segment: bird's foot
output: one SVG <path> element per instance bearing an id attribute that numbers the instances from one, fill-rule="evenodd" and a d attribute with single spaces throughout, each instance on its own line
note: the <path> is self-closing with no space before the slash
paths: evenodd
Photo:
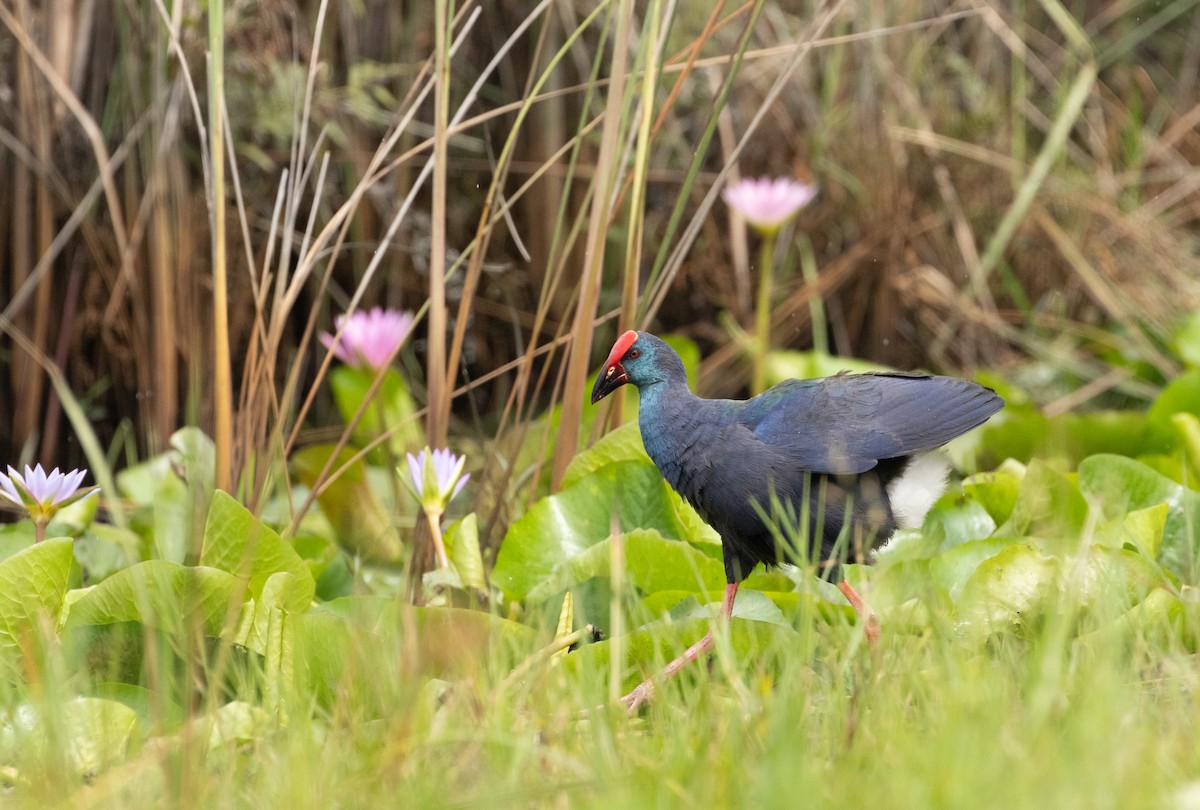
<path id="1" fill-rule="evenodd" d="M 630 716 L 637 714 L 641 707 L 653 698 L 655 691 L 655 686 L 653 680 L 646 680 L 633 689 L 630 693 L 621 698 L 620 702 L 626 710 Z"/>
<path id="2" fill-rule="evenodd" d="M 872 610 L 868 610 L 868 614 L 864 625 L 864 629 L 867 641 L 870 646 L 874 647 L 878 644 L 881 634 L 881 624 L 878 615 Z"/>

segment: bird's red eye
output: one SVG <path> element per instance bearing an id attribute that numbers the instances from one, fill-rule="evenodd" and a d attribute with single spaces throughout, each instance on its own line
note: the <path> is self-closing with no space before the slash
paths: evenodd
<path id="1" fill-rule="evenodd" d="M 637 358 L 640 354 L 639 350 L 635 348 L 630 351 L 627 355 L 628 359 L 633 359 Z"/>

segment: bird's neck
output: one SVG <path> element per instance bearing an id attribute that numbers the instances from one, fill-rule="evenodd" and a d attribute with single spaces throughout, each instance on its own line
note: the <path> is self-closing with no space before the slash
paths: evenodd
<path id="1" fill-rule="evenodd" d="M 703 445 L 703 435 L 715 427 L 710 410 L 713 402 L 693 395 L 684 378 L 657 382 L 640 388 L 639 425 L 646 451 L 669 483 L 681 491 L 681 471 L 688 454 L 695 448 Z"/>

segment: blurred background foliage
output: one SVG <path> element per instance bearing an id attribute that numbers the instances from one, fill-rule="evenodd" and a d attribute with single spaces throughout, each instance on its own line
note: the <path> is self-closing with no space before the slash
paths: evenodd
<path id="1" fill-rule="evenodd" d="M 723 205 L 707 197 L 719 173 L 789 175 L 820 184 L 820 194 L 781 244 L 773 343 L 789 350 L 813 346 L 812 297 L 823 302 L 831 351 L 895 366 L 969 372 L 982 366 L 1021 384 L 1037 404 L 1058 412 L 1088 406 L 1142 406 L 1198 354 L 1194 312 L 1200 293 L 1197 223 L 1200 218 L 1200 9 L 1195 2 L 868 2 L 636 5 L 631 50 L 650 29 L 663 35 L 640 221 L 625 214 L 632 169 L 621 165 L 606 225 L 608 245 L 597 316 L 620 307 L 623 275 L 634 272 L 646 290 L 636 323 L 690 337 L 701 347 L 700 389 L 712 397 L 744 394 L 748 368 L 731 324 L 751 323 L 754 247 Z M 239 0 L 226 5 L 225 90 L 231 170 L 226 188 L 231 336 L 241 461 L 268 445 L 269 425 L 295 415 L 301 392 L 316 391 L 298 443 L 338 422 L 332 399 L 317 383 L 324 355 L 313 339 L 362 287 L 362 302 L 419 310 L 429 297 L 432 241 L 441 237 L 448 264 L 470 245 L 486 248 L 477 286 L 460 269 L 447 275 L 447 330 L 465 318 L 461 363 L 448 376 L 470 388 L 449 405 L 457 433 L 491 438 L 558 399 L 564 353 L 534 351 L 570 334 L 585 260 L 584 223 L 613 63 L 611 26 L 583 23 L 594 3 L 508 1 L 459 7 L 456 32 L 467 31 L 451 57 L 449 99 L 454 111 L 514 30 L 533 21 L 480 88 L 464 124 L 449 136 L 444 237 L 434 234 L 428 186 L 403 210 L 434 135 L 434 94 L 425 94 L 436 44 L 432 4 L 372 0 L 323 5 L 306 0 Z M 0 11 L 0 326 L 0 458 L 70 465 L 84 462 L 51 379 L 60 372 L 117 468 L 161 450 L 178 426 L 213 424 L 212 244 L 206 155 L 198 125 L 206 114 L 206 8 L 200 3 L 5 0 Z M 299 277 L 284 306 L 273 289 L 344 209 L 345 234 L 321 244 L 322 271 Z M 426 380 L 427 321 L 402 359 L 419 400 Z M 639 267 L 623 266 L 633 221 L 642 229 Z M 494 178 L 499 204 L 521 191 L 503 217 L 482 209 Z M 374 174 L 379 144 L 394 133 L 386 173 Z M 596 332 L 593 362 L 612 337 L 613 323 Z M 666 250 L 683 246 L 678 266 L 664 271 Z M 363 286 L 369 262 L 382 251 L 382 265 Z M 735 146 L 757 117 L 756 128 L 734 160 Z M 814 285 L 804 282 L 803 261 L 817 268 Z M 499 225 L 480 241 L 481 216 Z M 803 48 L 783 87 L 773 86 Z"/>

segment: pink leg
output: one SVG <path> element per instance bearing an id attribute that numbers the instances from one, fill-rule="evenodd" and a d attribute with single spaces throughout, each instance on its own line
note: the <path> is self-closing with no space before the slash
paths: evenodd
<path id="1" fill-rule="evenodd" d="M 673 676 L 712 648 L 714 641 L 713 631 L 710 629 L 701 639 L 672 661 L 654 678 L 647 679 L 622 698 L 621 702 L 631 714 L 636 712 L 642 704 L 650 700 L 655 693 L 655 680 L 664 680 Z M 738 583 L 729 583 L 726 588 L 722 609 L 722 618 L 727 621 L 731 618 L 734 603 L 738 588 Z"/>
<path id="2" fill-rule="evenodd" d="M 870 608 L 847 581 L 843 580 L 838 586 L 863 623 L 866 636 L 868 643 L 873 646 L 879 641 L 881 629 L 878 617 Z"/>

